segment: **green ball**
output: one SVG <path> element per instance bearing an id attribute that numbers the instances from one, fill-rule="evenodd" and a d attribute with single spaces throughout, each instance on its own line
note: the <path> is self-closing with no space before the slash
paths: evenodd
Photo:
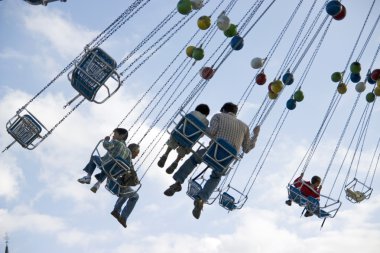
<path id="1" fill-rule="evenodd" d="M 374 102 L 375 98 L 375 94 L 371 92 L 367 94 L 366 96 L 366 100 L 369 104 L 370 103 Z"/>
<path id="2" fill-rule="evenodd" d="M 361 70 L 361 64 L 358 62 L 357 61 L 353 62 L 350 66 L 350 71 L 355 74 L 359 74 Z"/>
<path id="3" fill-rule="evenodd" d="M 342 80 L 342 73 L 340 72 L 334 72 L 331 76 L 331 80 L 334 82 L 338 82 Z"/>
<path id="4" fill-rule="evenodd" d="M 190 0 L 180 0 L 177 5 L 177 8 L 178 12 L 184 15 L 185 15 L 189 14 L 192 10 L 192 5 Z"/>
<path id="5" fill-rule="evenodd" d="M 294 94 L 293 96 L 295 101 L 299 102 L 303 101 L 304 97 L 304 95 L 302 91 L 301 90 L 297 90 Z"/>
<path id="6" fill-rule="evenodd" d="M 224 30 L 224 35 L 227 37 L 232 37 L 236 35 L 237 35 L 237 25 L 233 24 L 230 24 L 229 28 L 225 31 Z"/>
<path id="7" fill-rule="evenodd" d="M 204 57 L 204 50 L 201 48 L 194 48 L 193 50 L 192 57 L 196 60 L 202 60 Z"/>

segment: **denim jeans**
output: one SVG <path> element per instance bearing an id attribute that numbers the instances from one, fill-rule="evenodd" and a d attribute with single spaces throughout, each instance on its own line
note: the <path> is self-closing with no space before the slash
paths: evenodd
<path id="1" fill-rule="evenodd" d="M 192 172 L 196 167 L 196 166 L 202 162 L 202 158 L 201 158 L 206 151 L 206 149 L 200 149 L 188 159 L 187 159 L 179 169 L 173 176 L 173 179 L 177 182 L 183 184 L 185 180 Z M 217 187 L 221 179 L 221 174 L 217 172 L 213 171 L 212 172 L 209 179 L 208 179 L 203 187 L 203 189 L 199 192 L 197 197 L 201 199 L 206 202 Z"/>
<path id="2" fill-rule="evenodd" d="M 101 164 L 101 162 L 102 162 L 100 157 L 98 156 L 92 156 L 89 162 L 85 167 L 86 168 L 82 169 L 90 175 L 92 175 L 95 170 L 97 166 L 96 164 Z"/>
<path id="3" fill-rule="evenodd" d="M 127 220 L 129 216 L 133 210 L 139 198 L 139 197 L 138 193 L 134 191 L 131 187 L 128 187 L 126 193 L 119 197 L 115 204 L 114 209 L 122 215 L 120 216 Z M 124 204 L 126 201 L 127 203 L 123 209 L 122 208 Z"/>

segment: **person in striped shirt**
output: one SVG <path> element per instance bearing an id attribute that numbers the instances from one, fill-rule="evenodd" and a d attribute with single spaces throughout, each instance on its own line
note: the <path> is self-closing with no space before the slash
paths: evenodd
<path id="1" fill-rule="evenodd" d="M 223 105 L 219 113 L 215 114 L 211 119 L 210 126 L 206 132 L 212 139 L 222 138 L 232 145 L 238 153 L 242 149 L 244 153 L 247 153 L 254 148 L 260 131 L 260 126 L 256 126 L 253 130 L 253 136 L 250 135 L 249 127 L 243 122 L 236 117 L 238 107 L 235 103 L 228 102 Z M 164 193 L 167 196 L 173 196 L 175 192 L 181 191 L 182 187 L 181 185 L 196 167 L 196 166 L 202 162 L 202 157 L 207 149 L 200 149 L 189 158 L 184 163 L 173 176 L 173 178 L 176 182 L 169 187 Z M 199 192 L 197 197 L 194 202 L 193 216 L 198 219 L 203 208 L 203 204 L 207 201 L 220 182 L 222 175 L 216 171 L 212 171 L 210 177 L 206 182 L 202 190 Z"/>
<path id="2" fill-rule="evenodd" d="M 109 136 L 105 137 L 103 141 L 103 146 L 108 152 L 102 157 L 96 156 L 92 156 L 89 162 L 83 170 L 88 174 L 83 177 L 78 179 L 78 182 L 84 184 L 90 184 L 92 175 L 94 173 L 97 164 L 100 165 L 100 164 L 110 162 L 114 158 L 118 157 L 122 159 L 125 159 L 129 157 L 131 151 L 127 147 L 125 142 L 128 137 L 128 131 L 123 128 L 116 128 L 113 132 L 112 140 Z"/>

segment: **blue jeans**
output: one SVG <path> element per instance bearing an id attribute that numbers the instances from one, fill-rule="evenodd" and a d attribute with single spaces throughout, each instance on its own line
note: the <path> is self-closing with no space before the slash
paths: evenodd
<path id="1" fill-rule="evenodd" d="M 177 182 L 183 184 L 185 180 L 193 171 L 196 167 L 196 166 L 202 162 L 202 158 L 201 158 L 206 151 L 206 149 L 200 149 L 183 163 L 183 164 L 173 176 L 173 179 Z M 206 202 L 217 187 L 221 179 L 222 175 L 214 171 L 212 171 L 212 172 L 209 179 L 208 179 L 203 187 L 203 189 L 199 192 L 197 197 L 201 199 Z"/>
<path id="2" fill-rule="evenodd" d="M 95 170 L 97 166 L 96 164 L 101 164 L 101 162 L 102 162 L 100 157 L 98 156 L 92 156 L 89 162 L 85 167 L 86 168 L 82 169 L 90 175 L 92 175 Z"/>
<path id="3" fill-rule="evenodd" d="M 126 221 L 133 210 L 139 198 L 139 197 L 138 193 L 134 191 L 131 187 L 128 187 L 126 193 L 119 197 L 115 204 L 114 209 L 115 210 L 116 210 Z M 122 210 L 122 207 L 126 201 L 127 203 L 123 209 Z"/>

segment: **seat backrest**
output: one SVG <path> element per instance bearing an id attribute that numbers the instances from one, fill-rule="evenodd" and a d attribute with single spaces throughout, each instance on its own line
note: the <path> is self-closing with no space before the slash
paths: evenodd
<path id="1" fill-rule="evenodd" d="M 235 198 L 226 192 L 225 192 L 220 196 L 219 203 L 220 205 L 230 211 L 236 209 Z"/>
<path id="2" fill-rule="evenodd" d="M 203 122 L 193 115 L 192 114 L 188 114 L 184 116 L 184 117 L 171 133 L 171 135 L 181 147 L 188 148 L 192 148 L 194 145 L 202 136 L 207 127 Z"/>
<path id="3" fill-rule="evenodd" d="M 71 85 L 83 96 L 87 99 L 91 101 L 95 98 L 97 92 L 100 88 L 107 80 L 111 76 L 117 65 L 115 61 L 104 51 L 97 47 L 86 53 L 74 70 L 72 74 Z"/>
<path id="4" fill-rule="evenodd" d="M 200 184 L 196 181 L 191 179 L 188 181 L 188 185 L 187 194 L 190 198 L 195 199 L 196 195 L 197 196 L 199 192 L 202 188 L 201 184 Z"/>
<path id="5" fill-rule="evenodd" d="M 203 156 L 203 161 L 214 170 L 215 170 L 220 173 L 223 174 L 228 170 L 229 166 L 235 158 L 237 154 L 237 150 L 228 142 L 225 140 L 221 138 L 217 138 L 208 148 L 206 152 Z"/>
<path id="6" fill-rule="evenodd" d="M 24 147 L 27 147 L 38 137 L 42 130 L 42 128 L 32 116 L 26 114 L 22 116 L 17 118 L 17 120 L 10 124 L 7 128 L 8 133 L 12 135 L 12 137 Z"/>
<path id="7" fill-rule="evenodd" d="M 109 160 L 107 163 L 103 164 L 102 169 L 107 175 L 109 177 L 113 180 L 117 180 L 117 178 L 131 170 L 130 168 L 131 166 L 131 161 L 129 160 L 123 159 L 119 157 L 116 157 L 116 158 Z"/>

